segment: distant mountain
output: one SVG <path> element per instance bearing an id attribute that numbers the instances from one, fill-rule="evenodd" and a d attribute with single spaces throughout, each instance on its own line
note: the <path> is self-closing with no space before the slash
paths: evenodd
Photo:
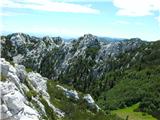
<path id="1" fill-rule="evenodd" d="M 116 38 L 104 37 L 100 37 L 98 38 L 104 42 L 106 41 L 115 42 L 121 41 L 126 39 L 124 38 Z"/>
<path id="2" fill-rule="evenodd" d="M 160 41 L 150 42 L 143 41 L 139 38 L 123 39 L 118 39 L 102 37 L 98 37 L 90 34 L 87 34 L 76 39 L 66 42 L 60 37 L 48 37 L 48 36 L 41 38 L 31 36 L 21 33 L 17 33 L 5 36 L 1 36 L 1 51 L 2 56 L 7 60 L 15 63 L 22 64 L 28 69 L 28 68 L 39 73 L 43 76 L 53 80 L 57 81 L 62 84 L 70 86 L 84 93 L 90 93 L 101 108 L 107 112 L 108 111 L 117 109 L 122 108 L 133 105 L 138 103 L 140 105 L 136 111 L 142 111 L 148 113 L 152 115 L 158 119 L 160 119 L 160 101 L 160 92 L 159 94 L 160 79 L 159 74 L 160 76 Z"/>
<path id="3" fill-rule="evenodd" d="M 116 42 L 121 41 L 127 39 L 125 38 L 118 38 L 104 37 L 98 37 L 99 40 L 105 42 L 109 41 L 110 42 Z M 75 40 L 76 40 L 76 38 L 72 38 L 70 37 L 68 38 L 64 38 L 62 39 L 66 42 L 69 42 Z"/>

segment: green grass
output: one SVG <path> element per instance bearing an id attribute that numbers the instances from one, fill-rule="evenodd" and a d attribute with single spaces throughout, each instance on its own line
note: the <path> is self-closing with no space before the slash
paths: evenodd
<path id="1" fill-rule="evenodd" d="M 39 94 L 34 90 L 28 90 L 30 91 L 26 92 L 26 95 L 29 101 L 31 101 L 33 96 L 34 97 L 35 97 Z"/>
<path id="2" fill-rule="evenodd" d="M 138 109 L 139 105 L 138 103 L 134 105 L 133 106 L 122 109 L 114 110 L 113 109 L 112 114 L 115 114 L 124 119 L 129 120 L 157 120 L 157 119 L 150 115 L 146 113 L 141 112 L 137 112 L 134 110 Z M 126 119 L 127 117 L 128 115 L 128 119 Z"/>

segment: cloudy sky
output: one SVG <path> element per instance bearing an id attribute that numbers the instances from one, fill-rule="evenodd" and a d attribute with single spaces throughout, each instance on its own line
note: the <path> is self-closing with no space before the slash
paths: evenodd
<path id="1" fill-rule="evenodd" d="M 0 5 L 1 10 L 0 11 L 0 32 L 4 34 L 14 32 L 22 32 L 30 34 L 39 35 L 65 36 L 72 37 L 82 36 L 84 34 L 89 33 L 100 36 L 114 37 L 125 38 L 137 37 L 141 38 L 145 40 L 155 40 L 160 39 L 160 0 L 5 0 L 1 0 Z"/>

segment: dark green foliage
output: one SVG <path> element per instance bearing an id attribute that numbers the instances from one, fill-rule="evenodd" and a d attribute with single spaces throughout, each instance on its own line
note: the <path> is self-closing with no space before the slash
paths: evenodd
<path id="1" fill-rule="evenodd" d="M 28 44 L 27 43 L 26 48 L 31 51 L 32 50 L 34 49 L 34 44 Z"/>
<path id="2" fill-rule="evenodd" d="M 73 43 L 72 48 L 69 52 L 72 54 L 74 54 L 77 50 L 79 47 L 79 43 L 80 41 L 73 40 L 72 43 L 72 45 Z"/>
<path id="3" fill-rule="evenodd" d="M 149 113 L 156 117 L 160 119 L 160 80 L 159 80 L 157 85 L 153 86 L 152 85 L 152 90 L 148 92 L 148 94 L 145 93 L 144 98 L 143 98 L 141 103 L 140 104 L 139 110 L 142 111 Z M 158 92 L 153 92 L 156 91 Z"/>
<path id="4" fill-rule="evenodd" d="M 1 57 L 2 57 L 9 61 L 12 61 L 12 56 L 8 53 L 11 52 L 9 53 L 14 53 L 15 51 L 15 47 L 13 47 L 10 41 L 9 42 L 10 36 L 3 36 L 0 38 L 1 42 Z"/>
<path id="5" fill-rule="evenodd" d="M 160 82 L 160 66 L 154 66 L 156 67 L 146 68 L 140 71 L 132 70 L 131 69 L 126 71 L 119 76 L 119 82 L 117 82 L 115 86 L 106 92 L 103 92 L 99 98 L 98 101 L 100 106 L 104 108 L 105 109 L 117 109 L 122 108 L 133 105 L 134 104 L 138 102 L 140 102 L 140 111 L 146 112 L 153 115 L 158 118 L 159 118 L 160 110 L 159 112 L 160 106 Z"/>
<path id="6" fill-rule="evenodd" d="M 91 59 L 84 59 L 81 55 L 80 57 L 76 59 L 73 61 L 71 62 L 73 62 L 72 66 L 71 66 L 66 70 L 66 74 L 63 74 L 59 76 L 59 81 L 61 81 L 63 83 L 70 84 L 74 86 L 76 88 L 84 92 L 85 92 L 89 91 L 89 87 L 92 80 L 93 82 L 94 78 L 93 74 L 90 74 L 90 71 L 92 71 L 92 67 L 95 65 L 95 61 Z"/>
<path id="7" fill-rule="evenodd" d="M 156 93 L 158 93 L 158 90 L 152 89 L 155 87 L 160 85 L 160 81 L 159 76 L 160 72 L 158 72 L 160 69 L 160 67 L 156 67 L 158 68 L 149 69 L 145 69 L 139 72 L 133 70 L 133 71 L 130 70 L 123 73 L 120 79 L 121 81 L 118 82 L 113 88 L 106 92 L 105 92 L 101 95 L 101 99 L 98 100 L 106 101 L 105 102 L 104 107 L 105 105 L 106 109 L 113 109 L 122 108 L 134 104 L 143 99 L 145 94 Z M 105 96 L 106 99 L 102 100 Z"/>
<path id="8" fill-rule="evenodd" d="M 58 48 L 54 48 L 52 51 L 48 52 L 42 61 L 40 67 L 39 72 L 44 76 L 48 76 L 46 77 L 50 78 L 54 75 L 56 74 L 54 70 L 56 68 L 54 67 L 61 66 L 59 65 L 63 62 L 65 55 L 64 51 Z"/>
<path id="9" fill-rule="evenodd" d="M 86 50 L 86 54 L 87 58 L 89 56 L 93 57 L 91 58 L 94 59 L 98 52 L 100 48 L 100 45 L 95 45 L 97 46 L 92 46 L 87 48 Z"/>

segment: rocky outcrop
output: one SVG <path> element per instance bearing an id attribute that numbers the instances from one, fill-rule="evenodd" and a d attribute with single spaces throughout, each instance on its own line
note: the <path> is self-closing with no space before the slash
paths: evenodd
<path id="1" fill-rule="evenodd" d="M 94 100 L 91 96 L 92 95 L 88 94 L 83 97 L 83 98 L 87 103 L 87 104 L 91 109 L 95 109 L 97 111 L 101 110 L 100 109 L 100 107 L 96 104 Z"/>
<path id="2" fill-rule="evenodd" d="M 52 108 L 55 113 L 56 113 L 58 117 L 64 117 L 65 113 L 61 110 L 57 108 L 53 105 L 50 103 L 50 97 L 48 93 L 47 94 L 47 89 L 46 82 L 47 78 L 42 77 L 39 73 L 31 72 L 28 73 L 28 78 L 31 83 L 31 86 L 32 84 L 34 90 L 38 93 L 43 96 L 43 97 L 46 101 L 49 106 L 50 107 Z M 36 98 L 35 101 L 38 101 Z"/>
<path id="3" fill-rule="evenodd" d="M 4 61 L 6 60 L 2 58 L 0 59 L 1 71 L 1 78 L 3 81 L 4 82 L 0 81 L 0 87 L 2 104 L 1 105 L 1 119 L 19 120 L 27 120 L 25 119 L 32 120 L 39 120 L 40 116 L 37 111 L 30 107 L 27 101 L 27 100 L 21 90 L 20 81 L 20 80 L 16 74 L 17 73 L 15 68 L 14 67 L 9 64 L 11 63 Z"/>
<path id="4" fill-rule="evenodd" d="M 25 67 L 22 65 L 15 64 L 16 73 L 19 79 L 22 81 L 25 79 L 26 79 L 27 75 L 27 72 L 25 71 Z"/>
<path id="5" fill-rule="evenodd" d="M 42 77 L 39 73 L 31 72 L 29 72 L 28 75 L 27 74 L 29 80 L 33 86 L 33 87 L 36 91 L 44 96 L 49 99 L 49 96 L 47 92 L 46 93 L 47 89 L 46 83 L 47 81 L 46 82 L 47 78 Z"/>
<path id="6" fill-rule="evenodd" d="M 65 113 L 61 110 L 57 108 L 49 102 L 50 97 L 47 92 L 47 88 L 46 83 L 47 78 L 42 77 L 40 74 L 33 72 L 26 73 L 25 69 L 26 68 L 22 65 L 15 64 L 15 66 L 13 66 L 3 58 L 0 58 L 1 74 L 0 88 L 1 94 L 0 99 L 1 97 L 1 110 L 0 108 L 1 119 L 14 120 L 39 120 L 43 118 L 41 117 L 46 115 L 45 106 L 41 101 L 41 97 L 45 100 L 50 108 L 56 113 L 58 117 L 64 117 Z M 35 107 L 32 101 L 35 101 L 37 105 Z M 35 96 L 32 96 L 31 92 L 34 92 Z M 30 97 L 31 101 L 27 98 Z M 38 108 L 34 108 L 37 107 L 38 105 Z"/>
<path id="7" fill-rule="evenodd" d="M 57 87 L 62 90 L 63 90 L 65 95 L 67 96 L 65 97 L 76 99 L 74 100 L 79 100 L 79 98 L 78 94 L 76 90 L 69 90 L 63 87 L 64 86 L 56 85 L 56 87 Z"/>
<path id="8" fill-rule="evenodd" d="M 62 87 L 64 86 L 58 85 L 55 86 L 57 87 L 64 92 L 65 96 L 69 98 L 73 98 L 75 100 L 80 100 L 79 94 L 78 94 L 76 90 L 67 90 L 69 89 Z M 94 100 L 91 96 L 90 94 L 86 94 L 88 95 L 84 95 L 83 100 L 85 100 L 85 102 L 86 102 L 88 107 L 92 110 L 96 110 L 98 112 L 100 109 L 100 107 L 96 104 Z"/>

